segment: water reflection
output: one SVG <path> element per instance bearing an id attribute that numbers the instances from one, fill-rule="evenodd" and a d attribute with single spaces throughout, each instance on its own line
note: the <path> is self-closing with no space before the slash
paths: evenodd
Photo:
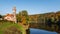
<path id="1" fill-rule="evenodd" d="M 43 23 L 31 23 L 30 26 L 32 28 L 41 29 L 49 31 L 54 32 L 60 33 L 60 27 L 58 25 L 54 24 L 50 26 L 51 25 L 47 25 Z"/>
<path id="2" fill-rule="evenodd" d="M 28 34 L 30 34 L 30 29 L 27 29 L 26 32 Z"/>

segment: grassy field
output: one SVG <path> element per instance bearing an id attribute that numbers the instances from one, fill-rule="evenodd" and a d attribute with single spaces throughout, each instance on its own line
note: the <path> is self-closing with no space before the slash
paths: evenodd
<path id="1" fill-rule="evenodd" d="M 0 21 L 0 34 L 22 34 L 23 30 L 24 32 L 23 26 L 19 25 L 16 23 L 10 22 Z"/>

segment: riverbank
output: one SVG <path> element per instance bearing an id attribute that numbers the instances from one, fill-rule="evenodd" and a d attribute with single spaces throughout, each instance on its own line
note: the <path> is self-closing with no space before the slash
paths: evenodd
<path id="1" fill-rule="evenodd" d="M 6 21 L 1 21 L 0 24 L 0 34 L 26 34 L 25 28 L 20 24 L 12 22 Z"/>

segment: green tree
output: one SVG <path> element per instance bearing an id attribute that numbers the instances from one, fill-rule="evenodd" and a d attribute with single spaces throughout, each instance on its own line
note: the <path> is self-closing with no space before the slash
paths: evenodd
<path id="1" fill-rule="evenodd" d="M 29 19 L 28 14 L 29 13 L 25 10 L 20 11 L 17 15 L 16 15 L 18 23 L 19 22 L 23 22 L 24 24 L 28 24 Z"/>
<path id="2" fill-rule="evenodd" d="M 17 15 L 16 13 L 17 22 L 21 22 L 21 13 L 20 11 Z"/>
<path id="3" fill-rule="evenodd" d="M 2 15 L 0 15 L 0 18 L 2 18 Z"/>
<path id="4" fill-rule="evenodd" d="M 25 19 L 25 24 L 28 24 L 29 19 L 28 14 L 29 13 L 25 10 L 22 10 L 21 15 L 21 16 L 25 18 L 24 19 L 23 22 Z M 23 19 L 24 18 L 22 18 L 22 19 Z"/>

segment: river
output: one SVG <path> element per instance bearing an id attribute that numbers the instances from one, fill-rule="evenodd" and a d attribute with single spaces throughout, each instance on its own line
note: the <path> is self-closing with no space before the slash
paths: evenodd
<path id="1" fill-rule="evenodd" d="M 38 29 L 30 28 L 30 34 L 59 34 L 57 32 L 53 32 L 40 29 Z"/>
<path id="2" fill-rule="evenodd" d="M 48 25 L 41 23 L 30 23 L 30 33 L 33 34 L 60 34 L 60 26 L 59 26 L 56 24 Z"/>

